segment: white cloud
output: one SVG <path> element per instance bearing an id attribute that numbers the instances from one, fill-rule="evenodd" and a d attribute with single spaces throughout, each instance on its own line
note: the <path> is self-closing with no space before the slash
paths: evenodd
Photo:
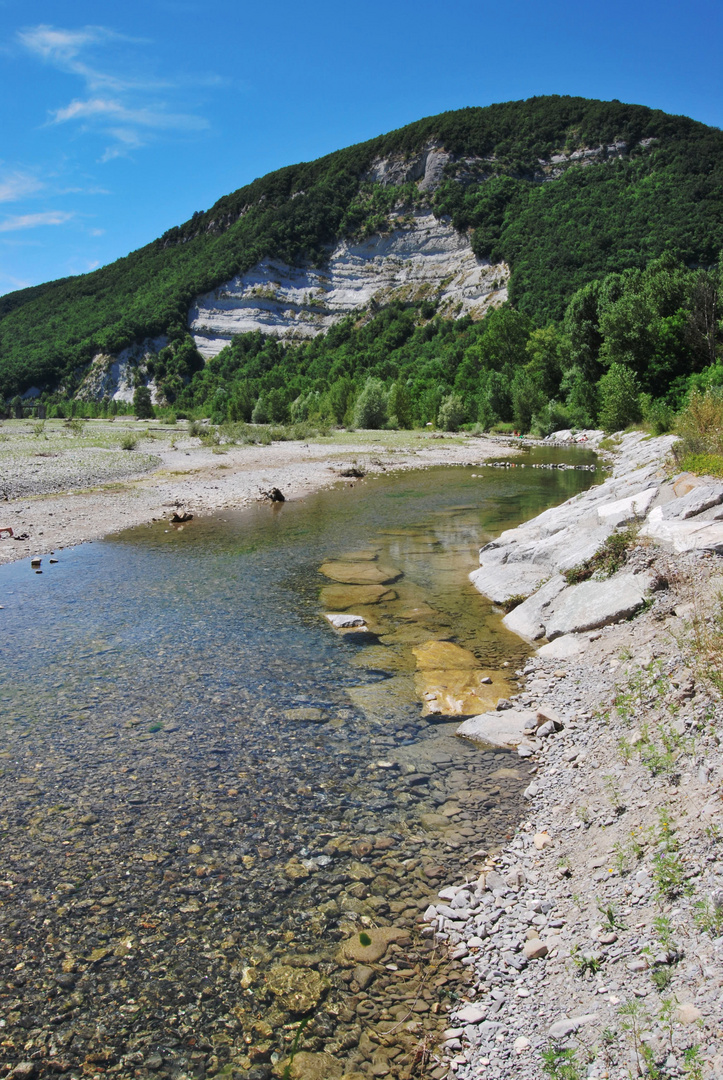
<path id="1" fill-rule="evenodd" d="M 0 175 L 0 202 L 8 202 L 17 201 L 42 189 L 44 185 L 32 174 L 18 170 Z"/>
<path id="2" fill-rule="evenodd" d="M 64 224 L 75 216 L 73 212 L 55 211 L 47 211 L 33 214 L 17 215 L 9 217 L 0 222 L 0 232 L 7 232 L 21 230 L 43 226 L 56 226 Z"/>
<path id="3" fill-rule="evenodd" d="M 144 44 L 140 39 L 129 38 L 106 27 L 92 26 L 71 30 L 41 24 L 21 31 L 18 38 L 23 47 L 40 60 L 82 80 L 86 94 L 75 98 L 66 105 L 50 110 L 49 121 L 53 124 L 78 124 L 81 131 L 104 135 L 112 140 L 100 160 L 107 161 L 145 145 L 161 133 L 187 133 L 208 128 L 208 122 L 197 114 L 177 110 L 167 99 L 179 96 L 180 86 L 144 74 L 128 76 L 137 68 L 137 55 L 127 55 L 129 47 Z M 97 62 L 98 53 L 113 47 L 116 68 L 124 72 L 118 75 L 106 64 Z"/>
<path id="4" fill-rule="evenodd" d="M 197 130 L 208 126 L 205 120 L 191 114 L 169 113 L 162 110 L 143 107 L 135 108 L 127 108 L 120 100 L 92 98 L 84 101 L 76 99 L 68 105 L 54 112 L 53 119 L 55 123 L 99 117 L 107 117 L 126 125 L 160 129 L 186 129 Z M 110 131 L 120 138 L 127 136 L 129 127 L 120 129 L 115 128 Z"/>
<path id="5" fill-rule="evenodd" d="M 27 288 L 33 283 L 24 279 L 20 279 L 0 269 L 0 282 L 9 283 L 12 287 L 12 291 L 18 289 Z M 6 289 L 0 291 L 4 292 L 9 291 Z"/>

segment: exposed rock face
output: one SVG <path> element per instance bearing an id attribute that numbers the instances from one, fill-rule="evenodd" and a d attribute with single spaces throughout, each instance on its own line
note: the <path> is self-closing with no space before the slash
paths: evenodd
<path id="1" fill-rule="evenodd" d="M 168 339 L 163 335 L 123 349 L 116 357 L 101 353 L 95 355 L 76 395 L 79 399 L 101 401 L 105 396 L 112 400 L 132 402 L 134 393 L 134 371 L 138 365 L 144 366 L 146 358 L 153 357 L 168 344 Z M 154 383 L 149 383 L 152 401 L 157 404 L 158 397 Z"/>
<path id="2" fill-rule="evenodd" d="M 390 235 L 371 237 L 359 242 L 343 241 L 336 246 L 323 269 L 308 267 L 296 268 L 268 259 L 209 293 L 197 298 L 189 313 L 189 326 L 199 351 L 207 358 L 214 356 L 238 334 L 257 330 L 286 339 L 314 338 L 347 315 L 366 307 L 372 300 L 383 305 L 395 299 L 411 300 L 429 298 L 439 303 L 441 314 L 458 317 L 467 314 L 480 318 L 488 308 L 502 304 L 507 298 L 508 267 L 504 264 L 491 264 L 474 256 L 469 238 L 456 232 L 449 221 L 438 220 L 430 213 L 417 213 L 412 227 L 399 228 Z M 428 160 L 430 177 L 440 163 L 430 153 Z"/>
<path id="3" fill-rule="evenodd" d="M 408 158 L 398 155 L 376 161 L 368 173 L 367 179 L 385 186 L 399 185 L 412 181 L 417 181 L 420 190 L 433 190 L 440 184 L 445 166 L 451 161 L 451 155 L 440 148 L 432 145 L 426 148 L 420 153 Z"/>
<path id="4" fill-rule="evenodd" d="M 560 636 L 594 629 L 630 617 L 644 605 L 647 590 L 650 584 L 649 576 L 645 574 L 619 574 L 605 581 L 586 581 L 565 589 L 546 626 L 546 635 L 550 641 Z"/>
<path id="5" fill-rule="evenodd" d="M 657 586 L 648 573 L 620 571 L 608 580 L 590 580 L 567 586 L 563 573 L 591 558 L 615 530 L 632 522 L 640 522 L 640 537 L 657 542 L 679 554 L 689 551 L 723 553 L 723 483 L 684 474 L 667 481 L 661 468 L 675 439 L 671 435 L 649 440 L 635 432 L 623 437 L 614 474 L 606 481 L 541 514 L 517 528 L 503 533 L 480 550 L 480 568 L 469 575 L 478 590 L 498 604 L 516 596 L 527 597 L 502 619 L 506 628 L 531 642 L 547 637 L 549 643 L 541 648 L 540 655 L 563 658 L 578 653 L 574 636 L 629 618 L 644 607 L 650 591 Z"/>

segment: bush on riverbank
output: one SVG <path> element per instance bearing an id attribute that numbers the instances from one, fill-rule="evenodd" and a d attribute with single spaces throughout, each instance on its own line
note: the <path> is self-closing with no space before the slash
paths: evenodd
<path id="1" fill-rule="evenodd" d="M 676 461 L 683 470 L 703 475 L 723 476 L 723 387 L 710 386 L 704 391 L 693 389 L 685 406 L 678 415 L 676 422 L 676 431 L 681 439 L 674 449 Z"/>

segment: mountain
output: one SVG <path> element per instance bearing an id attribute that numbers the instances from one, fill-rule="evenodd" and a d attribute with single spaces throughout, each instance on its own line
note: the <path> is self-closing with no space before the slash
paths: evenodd
<path id="1" fill-rule="evenodd" d="M 56 281 L 0 297 L 0 394 L 7 399 L 30 388 L 80 397 L 130 396 L 139 366 L 162 400 L 199 402 L 192 385 L 207 382 L 203 360 L 218 355 L 228 369 L 231 342 L 247 341 L 243 354 L 264 352 L 270 338 L 308 344 L 278 349 L 272 366 L 284 361 L 295 372 L 314 341 L 351 320 L 352 336 L 386 309 L 416 311 L 407 338 L 429 321 L 485 322 L 485 313 L 507 302 L 533 328 L 561 322 L 576 291 L 612 274 L 643 269 L 657 257 L 674 257 L 683 268 L 711 267 L 723 247 L 723 133 L 693 120 L 634 105 L 552 96 L 440 114 L 312 162 L 287 167 L 252 182 L 139 250 L 90 274 Z"/>

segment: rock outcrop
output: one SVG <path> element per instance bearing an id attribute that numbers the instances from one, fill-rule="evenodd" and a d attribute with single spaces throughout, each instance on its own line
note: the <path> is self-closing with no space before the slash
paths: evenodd
<path id="1" fill-rule="evenodd" d="M 613 475 L 609 479 L 512 530 L 505 532 L 480 550 L 480 568 L 469 576 L 479 591 L 496 603 L 526 597 L 502 620 L 507 628 L 532 643 L 546 637 L 549 641 L 588 631 L 628 618 L 643 607 L 654 581 L 642 568 L 639 572 L 621 572 L 608 580 L 591 580 L 568 585 L 563 574 L 594 556 L 612 533 L 635 522 L 640 524 L 639 537 L 661 544 L 676 553 L 696 550 L 723 553 L 723 485 L 684 473 L 667 481 L 662 467 L 674 441 L 673 435 L 650 439 L 638 432 L 623 436 Z M 549 655 L 574 655 L 574 645 L 569 639 Z"/>
<path id="2" fill-rule="evenodd" d="M 457 317 L 468 314 L 480 318 L 489 307 L 501 305 L 507 298 L 508 267 L 504 264 L 491 264 L 474 256 L 468 236 L 457 233 L 448 220 L 438 220 L 429 211 L 415 214 L 411 222 L 398 216 L 399 227 L 389 235 L 376 235 L 361 241 L 343 240 L 336 245 L 324 267 L 293 267 L 267 258 L 246 273 L 195 299 L 189 314 L 189 327 L 199 350 L 206 359 L 215 355 L 238 334 L 256 331 L 296 340 L 315 337 L 349 314 L 367 307 L 372 302 L 382 305 L 394 300 L 435 300 L 442 314 Z M 432 172 L 439 166 L 429 159 Z"/>

